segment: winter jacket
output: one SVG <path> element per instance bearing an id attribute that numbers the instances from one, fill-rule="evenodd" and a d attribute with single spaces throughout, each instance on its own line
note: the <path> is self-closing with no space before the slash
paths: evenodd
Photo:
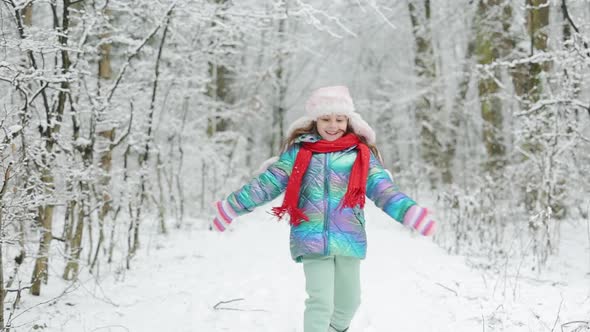
<path id="1" fill-rule="evenodd" d="M 346 193 L 351 170 L 357 155 L 355 146 L 342 151 L 326 153 L 314 153 L 301 185 L 299 206 L 308 217 L 310 221 L 304 221 L 298 226 L 291 226 L 290 239 L 290 247 L 292 258 L 299 262 L 302 256 L 319 256 L 336 255 L 356 257 L 362 259 L 366 256 L 367 244 L 364 213 L 362 208 L 340 208 L 340 203 Z M 272 164 L 262 173 L 238 190 L 229 195 L 227 201 L 238 215 L 242 215 L 272 200 L 285 191 L 301 142 L 314 142 L 322 138 L 316 135 L 307 134 L 301 136 Z M 393 219 L 402 222 L 405 212 L 416 203 L 406 195 L 400 192 L 375 155 L 371 153 L 369 170 L 366 186 L 366 196 Z"/>

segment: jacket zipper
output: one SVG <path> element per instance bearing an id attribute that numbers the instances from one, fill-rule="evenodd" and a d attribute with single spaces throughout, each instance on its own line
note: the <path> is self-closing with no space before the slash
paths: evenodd
<path id="1" fill-rule="evenodd" d="M 329 220 L 328 222 L 329 214 L 329 194 L 328 196 L 329 190 L 329 170 L 328 165 L 329 167 L 328 161 L 329 153 L 325 153 L 324 167 L 325 173 L 324 183 L 325 191 L 325 202 L 324 225 L 324 255 L 328 257 L 329 251 Z"/>

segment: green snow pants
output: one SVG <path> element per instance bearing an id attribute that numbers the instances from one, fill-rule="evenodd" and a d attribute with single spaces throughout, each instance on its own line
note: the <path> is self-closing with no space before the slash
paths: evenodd
<path id="1" fill-rule="evenodd" d="M 337 331 L 346 331 L 354 315 L 360 304 L 360 259 L 351 257 L 335 256 L 327 256 L 325 257 L 303 257 L 302 261 L 306 280 L 306 290 L 308 297 L 305 302 L 304 323 L 304 332 L 327 332 L 330 326 Z"/>

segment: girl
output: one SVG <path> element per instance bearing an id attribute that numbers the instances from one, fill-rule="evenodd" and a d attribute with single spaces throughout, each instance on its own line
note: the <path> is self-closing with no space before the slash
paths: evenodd
<path id="1" fill-rule="evenodd" d="M 427 210 L 418 206 L 414 201 L 399 191 L 382 165 L 379 154 L 375 146 L 375 133 L 354 109 L 353 103 L 346 86 L 331 86 L 315 90 L 305 105 L 306 115 L 295 121 L 289 129 L 284 150 L 280 157 L 261 174 L 223 200 L 215 203 L 216 216 L 213 221 L 214 228 L 220 232 L 236 218 L 272 200 L 285 191 L 285 196 L 282 205 L 271 210 L 281 219 L 287 213 L 291 219 L 290 246 L 292 258 L 297 262 L 302 262 L 306 281 L 306 290 L 308 297 L 305 302 L 304 332 L 342 332 L 346 331 L 360 303 L 360 283 L 359 270 L 360 260 L 365 258 L 367 245 L 363 209 L 366 196 L 391 217 L 425 235 L 433 234 L 435 222 L 427 216 Z"/>

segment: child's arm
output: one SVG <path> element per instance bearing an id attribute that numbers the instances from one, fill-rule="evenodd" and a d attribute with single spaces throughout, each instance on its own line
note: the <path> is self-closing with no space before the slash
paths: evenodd
<path id="1" fill-rule="evenodd" d="M 377 158 L 371 153 L 369 172 L 367 183 L 366 194 L 374 203 L 391 217 L 407 226 L 415 229 L 422 234 L 427 236 L 433 234 L 435 227 L 435 221 L 429 218 L 427 209 L 418 206 L 416 202 L 400 191 Z"/>
<path id="2" fill-rule="evenodd" d="M 216 213 L 216 217 L 213 221 L 214 228 L 219 231 L 224 231 L 226 226 L 230 224 L 236 217 L 247 213 L 251 211 L 255 208 L 272 200 L 278 196 L 285 190 L 291 173 L 295 158 L 300 146 L 296 144 L 288 148 L 288 150 L 280 155 L 279 159 L 268 167 L 264 172 L 256 177 L 236 191 L 230 194 L 225 200 L 214 203 Z"/>

